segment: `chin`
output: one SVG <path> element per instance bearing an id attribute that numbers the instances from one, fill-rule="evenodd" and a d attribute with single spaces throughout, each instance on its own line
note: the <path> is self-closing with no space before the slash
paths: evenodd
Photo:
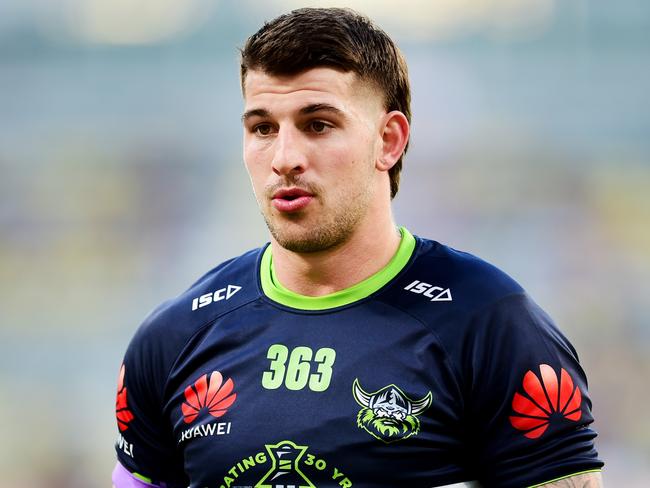
<path id="1" fill-rule="evenodd" d="M 290 251 L 298 253 L 313 253 L 325 251 L 335 246 L 335 244 L 321 238 L 318 233 L 305 232 L 300 235 L 296 235 L 299 233 L 272 233 L 275 240 L 280 246 Z"/>
<path id="2" fill-rule="evenodd" d="M 336 224 L 316 226 L 311 227 L 292 223 L 277 225 L 273 224 L 267 226 L 276 242 L 282 247 L 290 251 L 298 253 L 314 253 L 326 251 L 337 247 L 344 243 L 352 233 L 352 229 L 345 228 Z"/>

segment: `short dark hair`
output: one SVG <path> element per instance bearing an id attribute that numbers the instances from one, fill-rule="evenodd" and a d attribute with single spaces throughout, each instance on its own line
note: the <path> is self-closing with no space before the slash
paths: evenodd
<path id="1" fill-rule="evenodd" d="M 399 110 L 411 121 L 409 78 L 405 59 L 391 38 L 368 18 L 350 9 L 344 8 L 301 8 L 280 16 L 265 24 L 247 40 L 241 52 L 241 83 L 243 91 L 247 72 L 251 70 L 258 70 L 277 76 L 298 74 L 308 69 L 322 66 L 335 68 L 345 72 L 354 72 L 360 79 L 374 84 L 384 95 L 384 108 L 388 111 Z M 402 168 L 403 154 L 389 172 L 391 199 L 395 196 L 399 187 L 400 172 Z"/>

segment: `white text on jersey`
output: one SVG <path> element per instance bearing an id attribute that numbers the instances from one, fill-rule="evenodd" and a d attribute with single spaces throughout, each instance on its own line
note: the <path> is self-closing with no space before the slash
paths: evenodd
<path id="1" fill-rule="evenodd" d="M 118 438 L 118 439 L 116 443 L 117 447 L 121 450 L 126 454 L 132 458 L 134 458 L 133 453 L 133 444 L 126 441 L 124 437 L 120 434 L 119 433 Z"/>
<path id="2" fill-rule="evenodd" d="M 230 434 L 231 428 L 231 422 L 219 422 L 207 423 L 209 424 L 198 425 L 182 432 L 179 443 L 193 438 L 200 437 L 226 435 Z"/>
<path id="3" fill-rule="evenodd" d="M 206 306 L 214 302 L 231 299 L 230 298 L 242 288 L 236 285 L 228 285 L 225 287 L 210 293 L 204 294 L 192 300 L 192 310 L 194 311 L 198 309 Z"/>
<path id="4" fill-rule="evenodd" d="M 451 293 L 449 288 L 444 288 L 415 280 L 403 289 L 418 294 L 422 294 L 426 297 L 432 299 L 429 301 L 452 301 Z"/>

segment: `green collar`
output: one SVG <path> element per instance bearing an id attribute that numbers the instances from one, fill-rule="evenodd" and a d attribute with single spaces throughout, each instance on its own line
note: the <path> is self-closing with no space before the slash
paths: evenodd
<path id="1" fill-rule="evenodd" d="M 314 297 L 300 295 L 285 288 L 278 280 L 275 273 L 270 244 L 264 251 L 260 265 L 260 274 L 262 289 L 265 295 L 272 300 L 286 306 L 297 309 L 314 311 L 340 307 L 358 301 L 371 295 L 389 282 L 402 270 L 409 260 L 415 248 L 416 240 L 406 228 L 400 226 L 401 241 L 397 251 L 385 267 L 373 275 L 350 287 L 324 296 Z"/>

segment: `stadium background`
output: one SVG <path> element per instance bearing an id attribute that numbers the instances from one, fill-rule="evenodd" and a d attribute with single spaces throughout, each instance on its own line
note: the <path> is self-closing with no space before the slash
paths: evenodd
<path id="1" fill-rule="evenodd" d="M 237 48 L 265 20 L 302 3 L 294 1 L 130 0 L 3 0 L 0 4 L 0 426 L 0 487 L 90 488 L 107 486 L 113 463 L 115 383 L 122 353 L 138 322 L 160 301 L 179 292 L 212 265 L 265 241 L 265 233 L 241 161 Z M 356 0 L 342 4 L 367 12 L 397 40 L 408 58 L 413 86 L 413 138 L 395 208 L 398 222 L 417 232 L 489 259 L 520 281 L 554 318 L 577 347 L 588 374 L 608 487 L 647 487 L 650 476 L 650 387 L 650 93 L 650 6 L 646 0 L 453 0 L 389 2 Z"/>

